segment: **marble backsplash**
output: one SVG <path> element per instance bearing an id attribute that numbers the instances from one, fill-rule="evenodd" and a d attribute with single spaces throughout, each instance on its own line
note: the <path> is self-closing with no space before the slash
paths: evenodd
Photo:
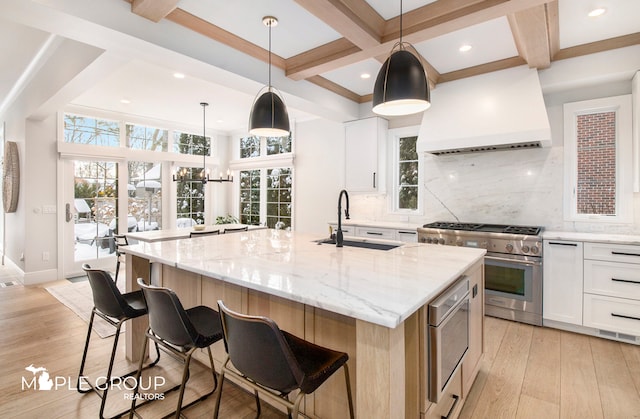
<path id="1" fill-rule="evenodd" d="M 563 204 L 564 176 L 563 169 L 563 146 L 540 149 L 514 150 L 447 156 L 426 155 L 424 161 L 422 193 L 424 213 L 420 216 L 403 216 L 390 213 L 386 195 L 351 195 L 351 212 L 354 217 L 361 219 L 410 222 L 418 225 L 437 220 L 472 222 L 524 225 L 541 225 L 547 230 L 591 232 L 607 232 L 621 234 L 640 234 L 640 228 L 638 224 L 583 223 L 563 221 Z M 635 194 L 634 219 L 640 221 L 640 203 L 639 194 Z"/>

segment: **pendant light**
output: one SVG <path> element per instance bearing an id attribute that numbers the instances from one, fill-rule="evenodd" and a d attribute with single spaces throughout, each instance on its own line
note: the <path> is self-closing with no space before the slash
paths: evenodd
<path id="1" fill-rule="evenodd" d="M 215 182 L 219 183 L 226 182 L 232 182 L 233 178 L 228 170 L 225 178 L 224 179 L 221 172 L 219 178 L 210 178 L 209 172 L 206 168 L 206 155 L 207 151 L 206 142 L 206 108 L 209 104 L 205 102 L 200 103 L 203 109 L 203 166 L 202 171 L 199 177 L 186 177 L 187 169 L 183 167 L 180 171 L 173 173 L 173 181 L 188 182 L 200 182 L 204 184 L 208 182 Z"/>
<path id="2" fill-rule="evenodd" d="M 270 16 L 266 16 L 262 18 L 263 24 L 269 28 L 269 75 L 268 86 L 263 87 L 258 93 L 257 97 L 254 101 L 250 115 L 249 132 L 252 135 L 264 137 L 280 137 L 289 135 L 290 128 L 289 119 L 286 107 L 281 97 L 275 91 L 271 84 L 271 29 L 278 24 L 277 18 Z"/>
<path id="3" fill-rule="evenodd" d="M 374 87 L 373 98 L 373 112 L 383 116 L 391 116 L 408 115 L 424 111 L 430 107 L 430 89 L 424 68 L 414 47 L 410 44 L 402 41 L 402 0 L 400 0 L 400 39 L 393 47 L 389 56 L 378 73 Z M 414 53 L 410 52 L 407 48 L 413 49 Z"/>

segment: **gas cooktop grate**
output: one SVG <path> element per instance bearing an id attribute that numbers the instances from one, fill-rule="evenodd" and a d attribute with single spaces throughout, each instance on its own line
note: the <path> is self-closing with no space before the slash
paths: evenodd
<path id="1" fill-rule="evenodd" d="M 432 222 L 423 226 L 423 228 L 430 228 L 446 230 L 476 231 L 479 232 L 491 232 L 511 234 L 532 235 L 537 235 L 541 232 L 541 227 L 531 226 L 494 225 L 492 224 L 470 223 L 444 222 Z"/>

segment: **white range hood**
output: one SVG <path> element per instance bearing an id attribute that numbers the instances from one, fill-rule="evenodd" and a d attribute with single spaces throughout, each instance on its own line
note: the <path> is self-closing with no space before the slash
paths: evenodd
<path id="1" fill-rule="evenodd" d="M 432 105 L 424 114 L 419 134 L 417 147 L 418 151 L 435 154 L 450 154 L 523 148 L 546 147 L 551 145 L 550 127 L 538 75 L 536 70 L 521 66 L 438 85 L 431 93 Z"/>

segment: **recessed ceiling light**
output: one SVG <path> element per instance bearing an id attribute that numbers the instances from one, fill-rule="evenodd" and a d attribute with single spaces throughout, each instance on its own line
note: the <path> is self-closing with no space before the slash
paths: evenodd
<path id="1" fill-rule="evenodd" d="M 372 76 L 368 73 L 363 73 L 359 76 L 363 79 L 368 79 Z"/>
<path id="2" fill-rule="evenodd" d="M 225 121 L 221 119 L 219 119 L 215 122 L 219 123 L 223 123 Z"/>
<path id="3" fill-rule="evenodd" d="M 592 10 L 588 13 L 589 18 L 590 17 L 597 17 L 601 16 L 606 13 L 606 9 L 604 8 L 596 8 Z"/>
<path id="4" fill-rule="evenodd" d="M 126 99 L 121 99 L 120 102 L 124 104 L 130 104 L 131 102 L 130 100 Z"/>
<path id="5" fill-rule="evenodd" d="M 472 48 L 472 46 L 467 44 L 463 44 L 465 45 L 460 46 L 459 51 L 462 52 L 467 52 L 471 50 Z"/>
<path id="6" fill-rule="evenodd" d="M 175 74 L 174 72 L 174 77 L 178 79 L 183 79 L 185 78 L 185 74 L 177 72 Z"/>

